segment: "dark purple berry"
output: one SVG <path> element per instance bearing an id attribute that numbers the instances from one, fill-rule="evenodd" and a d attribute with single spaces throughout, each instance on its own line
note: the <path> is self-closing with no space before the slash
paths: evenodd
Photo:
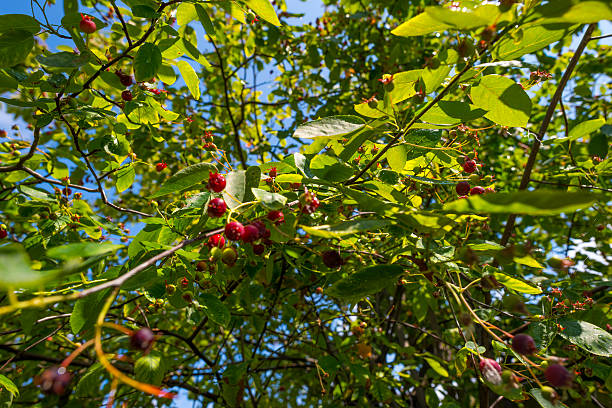
<path id="1" fill-rule="evenodd" d="M 553 364 L 548 366 L 544 374 L 548 382 L 555 387 L 566 387 L 570 385 L 572 381 L 572 376 L 570 372 L 566 368 L 559 364 Z"/>
<path id="2" fill-rule="evenodd" d="M 130 344 L 132 348 L 144 351 L 148 351 L 152 345 L 155 339 L 155 336 L 151 329 L 145 327 L 138 330 L 132 333 L 130 337 Z"/>
<path id="3" fill-rule="evenodd" d="M 515 335 L 512 341 L 512 346 L 513 350 L 520 354 L 525 355 L 530 355 L 536 352 L 537 348 L 535 343 L 532 337 L 526 334 L 519 334 Z"/>

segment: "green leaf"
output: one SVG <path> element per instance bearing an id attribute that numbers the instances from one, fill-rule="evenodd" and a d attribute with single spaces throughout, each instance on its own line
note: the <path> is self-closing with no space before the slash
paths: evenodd
<path id="1" fill-rule="evenodd" d="M 512 60 L 539 50 L 567 36 L 571 36 L 577 27 L 564 25 L 548 25 L 546 26 L 537 26 L 519 29 L 520 37 L 518 41 L 510 35 L 503 37 L 493 48 L 492 53 L 495 59 L 500 60 Z"/>
<path id="2" fill-rule="evenodd" d="M 552 215 L 569 212 L 589 206 L 595 202 L 599 196 L 593 193 L 538 190 L 536 191 L 522 191 L 511 193 L 495 193 L 469 197 L 464 199 L 459 199 L 444 205 L 442 210 L 455 213 L 507 213 L 537 215 Z"/>
<path id="3" fill-rule="evenodd" d="M 0 275 L 0 288 L 6 289 L 13 288 L 28 288 L 38 286 L 51 278 L 55 275 L 51 273 L 44 274 L 38 271 L 32 270 L 28 256 L 21 246 L 14 244 L 0 247 L 0 265 L 2 265 L 3 271 Z"/>
<path id="4" fill-rule="evenodd" d="M 521 86 L 511 79 L 500 75 L 489 75 L 484 77 L 480 80 L 479 84 L 471 89 L 471 95 L 474 105 L 488 111 L 485 117 L 502 126 L 517 127 L 522 127 L 527 125 L 531 111 L 531 100 Z"/>
<path id="5" fill-rule="evenodd" d="M 339 115 L 316 120 L 299 126 L 296 130 L 293 135 L 294 138 L 313 138 L 321 136 L 338 136 L 352 132 L 363 127 L 365 123 L 361 118 L 349 115 Z"/>
<path id="6" fill-rule="evenodd" d="M 148 19 L 152 19 L 158 17 L 159 15 L 155 10 L 155 9 L 149 6 L 140 4 L 142 5 L 136 5 L 132 7 L 132 15 L 135 17 L 139 17 Z"/>
<path id="7" fill-rule="evenodd" d="M 398 145 L 393 147 L 388 150 L 385 156 L 390 167 L 395 171 L 401 174 L 407 162 L 407 150 L 408 146 L 404 145 Z"/>
<path id="8" fill-rule="evenodd" d="M 48 67 L 65 68 L 74 68 L 79 67 L 88 63 L 90 58 L 89 59 L 89 54 L 78 54 L 71 52 L 61 52 L 47 55 L 40 55 L 36 57 L 37 61 L 43 65 Z"/>
<path id="9" fill-rule="evenodd" d="M 593 354 L 606 357 L 612 357 L 612 335 L 606 331 L 590 323 L 583 321 L 578 321 L 567 318 L 558 319 L 558 322 L 564 329 L 559 331 L 560 336 L 574 344 Z"/>
<path id="10" fill-rule="evenodd" d="M 103 366 L 99 363 L 95 363 L 88 368 L 84 375 L 81 376 L 76 387 L 75 394 L 80 397 L 91 397 L 96 395 L 99 391 L 101 385 L 106 377 L 106 371 Z"/>
<path id="11" fill-rule="evenodd" d="M 239 170 L 237 171 L 232 171 L 225 176 L 226 180 L 226 187 L 222 193 L 227 206 L 231 209 L 235 208 L 244 202 L 247 190 L 246 181 L 246 170 Z"/>
<path id="12" fill-rule="evenodd" d="M 117 171 L 116 188 L 118 192 L 122 192 L 128 189 L 133 183 L 135 179 L 135 172 L 134 167 L 130 165 Z"/>
<path id="13" fill-rule="evenodd" d="M 569 132 L 567 137 L 560 138 L 556 138 L 548 139 L 545 143 L 561 143 L 569 141 L 574 141 L 580 138 L 585 137 L 594 132 L 598 130 L 604 126 L 606 122 L 604 118 L 599 118 L 597 119 L 587 120 L 579 123 L 572 127 Z"/>
<path id="14" fill-rule="evenodd" d="M 283 208 L 288 198 L 281 194 L 269 192 L 261 189 L 255 188 L 251 188 L 251 190 L 257 200 L 261 202 L 266 208 L 273 210 L 277 210 Z"/>
<path id="15" fill-rule="evenodd" d="M 32 17 L 28 15 L 20 14 L 5 14 L 0 16 L 0 33 L 17 30 L 26 32 L 32 35 L 37 34 L 40 30 L 40 25 L 37 20 Z"/>
<path id="16" fill-rule="evenodd" d="M 81 242 L 79 243 L 75 243 L 67 244 L 50 248 L 47 252 L 47 256 L 60 259 L 67 260 L 74 258 L 82 258 L 117 252 L 118 249 L 125 247 L 122 245 L 105 242 L 98 243 L 88 242 Z"/>
<path id="17" fill-rule="evenodd" d="M 503 285 L 510 289 L 514 290 L 518 292 L 530 294 L 538 294 L 542 293 L 542 290 L 527 283 L 504 274 L 497 272 L 496 271 L 493 275 L 498 282 Z"/>
<path id="18" fill-rule="evenodd" d="M 12 30 L 0 34 L 0 68 L 10 68 L 24 61 L 34 47 L 34 37 L 28 31 L 20 30 Z"/>
<path id="19" fill-rule="evenodd" d="M 599 133 L 593 136 L 592 136 L 588 144 L 588 151 L 590 156 L 597 156 L 603 158 L 607 156 L 609 148 L 608 137 L 603 133 Z"/>
<path id="20" fill-rule="evenodd" d="M 231 317 L 230 311 L 226 305 L 214 295 L 206 293 L 204 293 L 199 296 L 200 302 L 205 308 L 204 311 L 209 318 L 214 322 L 222 326 L 226 326 L 229 324 Z"/>
<path id="21" fill-rule="evenodd" d="M 330 295 L 342 298 L 361 298 L 367 295 L 375 293 L 388 286 L 396 283 L 397 278 L 404 273 L 404 268 L 398 265 L 390 264 L 392 265 L 378 265 L 365 268 L 342 279 L 334 284 L 329 290 Z"/>
<path id="22" fill-rule="evenodd" d="M 585 24 L 595 23 L 604 20 L 612 20 L 612 7 L 609 1 L 595 1 L 573 0 L 556 0 L 543 5 L 540 5 L 534 9 L 534 16 L 539 19 L 535 22 L 541 24 L 560 23 Z"/>
<path id="23" fill-rule="evenodd" d="M 19 395 L 19 391 L 17 387 L 10 379 L 5 376 L 1 374 L 0 375 L 0 386 L 5 389 L 9 392 L 14 396 L 15 396 Z"/>
<path id="24" fill-rule="evenodd" d="M 281 24 L 271 3 L 267 0 L 245 0 L 245 4 L 251 9 L 260 17 L 270 23 L 276 26 L 280 26 Z"/>
<path id="25" fill-rule="evenodd" d="M 183 26 L 194 20 L 198 17 L 196 10 L 195 5 L 191 3 L 187 3 L 183 2 L 178 7 L 176 11 L 176 20 L 177 24 Z"/>
<path id="26" fill-rule="evenodd" d="M 569 408 L 565 404 L 561 402 L 553 403 L 543 395 L 541 389 L 537 388 L 534 388 L 529 391 L 530 393 L 542 408 Z"/>
<path id="27" fill-rule="evenodd" d="M 403 23 L 390 32 L 391 34 L 403 37 L 419 36 L 435 32 L 446 31 L 450 26 L 435 18 L 430 14 L 424 12 Z"/>
<path id="28" fill-rule="evenodd" d="M 137 359 L 134 365 L 134 375 L 137 380 L 149 384 L 159 386 L 164 378 L 166 370 L 163 356 L 160 353 L 152 352 Z"/>
<path id="29" fill-rule="evenodd" d="M 165 84 L 167 85 L 171 85 L 175 83 L 177 78 L 177 76 L 174 70 L 171 66 L 171 65 L 164 63 L 163 62 L 157 74 L 158 78 Z M 186 3 L 181 3 L 184 4 L 188 4 Z"/>
<path id="30" fill-rule="evenodd" d="M 529 255 L 526 255 L 522 257 L 514 257 L 513 260 L 516 263 L 535 268 L 543 269 L 545 267 L 539 263 L 539 262 Z"/>
<path id="31" fill-rule="evenodd" d="M 438 23 L 441 23 L 453 28 L 464 30 L 487 26 L 489 24 L 489 20 L 478 15 L 468 8 L 462 8 L 462 11 L 453 10 L 449 8 L 438 6 L 431 6 L 425 8 L 425 13 Z"/>
<path id="32" fill-rule="evenodd" d="M 395 104 L 405 100 L 417 94 L 415 86 L 424 71 L 425 70 L 413 70 L 400 72 L 393 75 L 393 89 L 390 93 L 391 102 Z"/>
<path id="33" fill-rule="evenodd" d="M 390 108 L 388 112 L 384 106 L 384 101 L 377 101 L 377 105 L 375 109 L 371 108 L 367 102 L 359 103 L 361 104 L 354 105 L 354 110 L 359 114 L 366 117 L 371 118 L 380 118 L 385 117 L 390 115 Z"/>
<path id="34" fill-rule="evenodd" d="M 447 370 L 436 360 L 432 358 L 426 357 L 425 356 L 425 360 L 436 373 L 444 377 L 449 377 L 449 374 Z"/>
<path id="35" fill-rule="evenodd" d="M 181 74 L 181 75 L 194 99 L 199 100 L 200 96 L 199 79 L 195 71 L 191 65 L 186 61 L 182 60 L 174 62 L 174 63 L 178 68 Z"/>
<path id="36" fill-rule="evenodd" d="M 135 57 L 133 65 L 134 68 L 135 78 L 137 82 L 141 82 L 148 81 L 154 78 L 162 64 L 162 57 L 160 49 L 154 43 L 144 43 L 139 49 Z"/>
<path id="37" fill-rule="evenodd" d="M 466 102 L 456 101 L 441 101 L 424 114 L 421 118 L 422 121 L 435 124 L 456 124 L 468 122 L 479 118 L 485 115 L 487 111 Z"/>
<path id="38" fill-rule="evenodd" d="M 214 165 L 207 163 L 199 163 L 183 169 L 179 171 L 164 182 L 160 189 L 149 198 L 156 198 L 168 194 L 181 191 L 189 188 L 208 179 L 210 171 L 211 172 L 217 171 Z"/>
<path id="39" fill-rule="evenodd" d="M 71 328 L 73 334 L 77 334 L 86 329 L 92 329 L 97 317 L 103 306 L 106 296 L 110 293 L 110 288 L 102 291 L 94 293 L 86 297 L 77 300 L 74 306 L 69 320 Z M 89 333 L 90 337 L 94 333 Z"/>
<path id="40" fill-rule="evenodd" d="M 347 164 L 342 162 L 339 158 L 326 154 L 323 154 L 313 157 L 310 163 L 310 170 L 315 176 L 323 180 L 333 182 L 339 182 L 349 179 L 353 174 L 353 169 Z"/>
<path id="41" fill-rule="evenodd" d="M 588 120 L 580 123 L 573 127 L 570 131 L 568 135 L 569 140 L 573 141 L 586 136 L 593 132 L 598 130 L 606 123 L 604 118 L 597 118 L 599 119 Z"/>
<path id="42" fill-rule="evenodd" d="M 332 225 L 321 225 L 314 227 L 305 226 L 305 225 L 300 226 L 304 231 L 313 236 L 317 236 L 325 238 L 340 238 L 357 233 L 375 230 L 388 226 L 390 222 L 386 220 L 351 220 Z"/>

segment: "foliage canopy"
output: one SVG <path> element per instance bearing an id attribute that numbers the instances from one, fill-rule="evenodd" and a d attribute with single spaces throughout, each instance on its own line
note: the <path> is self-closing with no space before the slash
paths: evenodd
<path id="1" fill-rule="evenodd" d="M 612 19 L 609 1 L 541 0 L 510 1 L 326 0 L 325 13 L 313 24 L 304 24 L 284 1 L 124 0 L 32 0 L 32 14 L 0 14 L 0 100 L 18 124 L 0 133 L 0 406 L 167 406 L 178 391 L 206 406 L 240 407 L 355 406 L 373 407 L 612 406 L 612 357 L 610 270 L 612 163 L 609 156 L 611 47 L 599 21 Z"/>

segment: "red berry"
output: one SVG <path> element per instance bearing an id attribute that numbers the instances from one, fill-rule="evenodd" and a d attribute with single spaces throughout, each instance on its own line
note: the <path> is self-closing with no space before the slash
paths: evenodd
<path id="1" fill-rule="evenodd" d="M 308 191 L 300 195 L 299 200 L 301 204 L 301 209 L 303 213 L 307 214 L 311 214 L 316 211 L 320 204 L 319 200 L 313 192 Z"/>
<path id="2" fill-rule="evenodd" d="M 240 223 L 235 221 L 233 221 L 225 225 L 225 234 L 228 239 L 233 241 L 237 241 L 240 240 L 245 230 L 244 226 Z"/>
<path id="3" fill-rule="evenodd" d="M 226 186 L 226 180 L 224 176 L 217 173 L 210 173 L 209 175 L 208 188 L 213 191 L 218 193 L 224 190 Z"/>
<path id="4" fill-rule="evenodd" d="M 296 190 L 300 189 L 302 184 L 298 182 L 296 183 L 290 183 L 290 188 L 294 190 Z"/>
<path id="5" fill-rule="evenodd" d="M 225 264 L 230 267 L 234 265 L 237 259 L 237 253 L 235 249 L 231 247 L 229 247 L 224 249 L 221 257 L 221 261 Z"/>
<path id="6" fill-rule="evenodd" d="M 512 341 L 512 346 L 513 350 L 520 354 L 526 355 L 530 355 L 536 352 L 537 348 L 535 343 L 532 337 L 526 334 L 519 334 L 515 335 Z"/>
<path id="7" fill-rule="evenodd" d="M 225 202 L 222 198 L 213 198 L 209 203 L 207 212 L 210 217 L 217 218 L 222 217 L 225 213 L 227 209 L 227 206 Z"/>
<path id="8" fill-rule="evenodd" d="M 152 345 L 155 339 L 154 333 L 150 329 L 145 327 L 138 330 L 132 333 L 130 337 L 130 344 L 134 349 L 138 349 L 144 351 L 148 351 Z"/>
<path id="9" fill-rule="evenodd" d="M 483 194 L 485 193 L 485 189 L 483 187 L 479 186 L 475 186 L 469 191 L 470 195 L 478 195 Z"/>
<path id="10" fill-rule="evenodd" d="M 71 195 L 72 194 L 72 190 L 68 187 L 65 187 L 62 191 L 63 194 L 67 196 Z"/>
<path id="11" fill-rule="evenodd" d="M 485 358 L 480 361 L 479 367 L 482 374 L 485 380 L 495 385 L 500 385 L 502 382 L 501 372 L 502 372 L 500 365 L 494 360 Z"/>
<path id="12" fill-rule="evenodd" d="M 251 224 L 256 227 L 258 231 L 259 235 L 259 237 L 263 237 L 266 233 L 267 228 L 265 224 L 261 221 L 256 221 Z"/>
<path id="13" fill-rule="evenodd" d="M 0 229 L 0 239 L 3 239 L 7 237 L 8 236 L 8 232 L 4 229 Z"/>
<path id="14" fill-rule="evenodd" d="M 329 250 L 322 253 L 322 259 L 324 264 L 329 268 L 335 269 L 343 265 L 344 261 L 339 251 Z"/>
<path id="15" fill-rule="evenodd" d="M 253 245 L 253 250 L 254 254 L 259 255 L 263 254 L 265 250 L 265 246 L 262 244 L 255 244 L 257 245 Z"/>
<path id="16" fill-rule="evenodd" d="M 217 247 L 221 248 L 225 246 L 225 238 L 220 234 L 215 234 L 211 236 L 210 236 L 208 240 L 208 243 L 209 247 Z"/>
<path id="17" fill-rule="evenodd" d="M 277 176 L 277 169 L 276 167 L 272 167 L 271 169 L 270 167 L 269 174 L 268 172 L 269 177 L 274 178 Z"/>
<path id="18" fill-rule="evenodd" d="M 464 172 L 468 173 L 472 173 L 476 171 L 477 168 L 476 163 L 474 160 L 466 160 L 462 165 Z"/>
<path id="19" fill-rule="evenodd" d="M 161 162 L 156 164 L 156 170 L 159 172 L 163 171 L 167 166 L 168 165 L 164 162 Z"/>
<path id="20" fill-rule="evenodd" d="M 133 98 L 133 96 L 130 90 L 124 90 L 121 94 L 121 96 L 124 101 L 131 101 Z"/>
<path id="21" fill-rule="evenodd" d="M 95 23 L 91 18 L 91 17 L 84 15 L 80 15 L 82 16 L 82 18 L 79 24 L 80 31 L 84 32 L 88 34 L 94 33 L 97 29 L 97 27 Z"/>
<path id="22" fill-rule="evenodd" d="M 570 372 L 566 368 L 559 364 L 553 364 L 548 366 L 544 374 L 548 382 L 552 385 L 556 387 L 565 387 L 570 385 L 572 380 L 572 376 Z"/>
<path id="23" fill-rule="evenodd" d="M 278 225 L 279 224 L 284 223 L 285 219 L 284 218 L 284 214 L 282 211 L 276 210 L 272 210 L 267 214 L 267 218 L 271 221 Z"/>
<path id="24" fill-rule="evenodd" d="M 258 227 L 254 225 L 251 224 L 244 227 L 244 231 L 241 237 L 241 240 L 246 243 L 250 243 L 255 241 L 259 239 L 260 233 L 260 231 Z"/>
<path id="25" fill-rule="evenodd" d="M 44 393 L 49 394 L 63 395 L 66 391 L 71 380 L 71 375 L 67 372 L 65 367 L 60 367 L 57 366 L 46 369 L 43 373 L 36 381 L 36 382 L 41 388 Z"/>
<path id="26" fill-rule="evenodd" d="M 462 182 L 458 182 L 455 188 L 456 191 L 458 195 L 463 196 L 468 194 L 470 190 L 470 186 L 469 182 L 465 181 L 460 181 Z"/>
<path id="27" fill-rule="evenodd" d="M 124 75 L 122 74 L 119 79 L 122 85 L 127 87 L 132 85 L 133 81 L 132 77 L 129 75 Z"/>
<path id="28" fill-rule="evenodd" d="M 323 288 L 321 287 L 317 287 L 315 291 L 318 294 L 323 294 Z"/>

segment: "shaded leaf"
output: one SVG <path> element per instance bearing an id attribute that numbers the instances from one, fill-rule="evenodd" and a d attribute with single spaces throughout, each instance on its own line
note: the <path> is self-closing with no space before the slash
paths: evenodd
<path id="1" fill-rule="evenodd" d="M 537 190 L 538 191 L 522 191 L 511 193 L 495 193 L 469 197 L 464 199 L 459 199 L 444 205 L 443 209 L 448 212 L 465 213 L 508 213 L 538 215 L 552 215 L 569 212 L 579 209 L 587 207 L 597 201 L 598 195 L 592 193 Z"/>
<path id="2" fill-rule="evenodd" d="M 175 192 L 179 192 L 195 185 L 203 181 L 208 179 L 210 172 L 216 171 L 215 166 L 209 163 L 199 163 L 183 169 L 179 171 L 166 180 L 158 191 L 149 198 L 154 198 Z"/>
<path id="3" fill-rule="evenodd" d="M 578 321 L 567 318 L 562 318 L 557 322 L 564 328 L 559 331 L 559 335 L 565 339 L 593 354 L 608 357 L 612 357 L 612 335 L 606 331 L 590 323 L 583 321 Z"/>
<path id="4" fill-rule="evenodd" d="M 226 305 L 214 295 L 206 293 L 202 293 L 199 297 L 201 303 L 205 308 L 204 310 L 207 316 L 214 322 L 222 326 L 227 326 L 229 323 L 231 318 L 230 311 Z"/>
<path id="5" fill-rule="evenodd" d="M 317 236 L 325 238 L 339 238 L 361 232 L 376 230 L 384 227 L 390 224 L 390 222 L 386 220 L 351 220 L 332 225 L 321 225 L 314 227 L 304 226 L 300 226 L 304 231 L 313 236 Z"/>
<path id="6" fill-rule="evenodd" d="M 375 293 L 387 286 L 396 283 L 397 278 L 403 274 L 405 270 L 400 265 L 380 265 L 368 267 L 350 275 L 335 283 L 329 290 L 330 295 L 342 298 L 361 298 L 367 295 Z"/>
<path id="7" fill-rule="evenodd" d="M 474 105 L 488 111 L 485 117 L 502 126 L 519 127 L 526 126 L 530 117 L 531 109 L 531 100 L 521 86 L 511 79 L 500 75 L 489 75 L 484 77 L 480 80 L 479 84 L 471 89 L 471 95 Z"/>
<path id="8" fill-rule="evenodd" d="M 135 58 L 133 66 L 134 68 L 135 78 L 137 82 L 141 82 L 148 81 L 154 78 L 162 64 L 162 55 L 160 50 L 154 43 L 145 43 L 139 48 Z"/>

